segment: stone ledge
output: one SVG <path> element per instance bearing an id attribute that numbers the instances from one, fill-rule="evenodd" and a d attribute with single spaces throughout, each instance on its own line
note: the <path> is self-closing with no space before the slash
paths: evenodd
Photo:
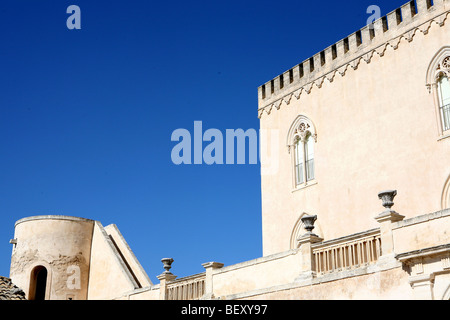
<path id="1" fill-rule="evenodd" d="M 220 297 L 223 300 L 231 300 L 244 299 L 249 297 L 281 291 L 316 285 L 333 281 L 335 281 L 377 273 L 397 268 L 401 268 L 401 263 L 382 264 L 378 264 L 378 263 L 354 269 L 331 273 L 312 278 L 307 278 L 303 279 L 299 277 L 299 281 L 294 281 L 290 283 L 263 288 L 240 293 L 227 295 Z"/>
<path id="2" fill-rule="evenodd" d="M 442 245 L 421 249 L 412 251 L 399 254 L 395 256 L 396 259 L 402 262 L 404 262 L 411 259 L 420 258 L 426 256 L 436 255 L 450 252 L 450 244 L 444 244 L 446 245 Z"/>
<path id="3" fill-rule="evenodd" d="M 221 273 L 247 267 L 266 262 L 279 259 L 286 257 L 290 255 L 294 255 L 298 253 L 299 249 L 293 249 L 279 253 L 273 254 L 268 256 L 262 257 L 247 261 L 228 266 L 222 268 L 217 270 L 217 273 Z"/>
<path id="4" fill-rule="evenodd" d="M 71 216 L 57 215 L 37 215 L 39 216 L 34 216 L 23 218 L 15 222 L 15 226 L 16 226 L 21 223 L 30 221 L 41 220 L 61 220 L 78 221 L 94 223 L 96 221 L 90 219 L 78 217 Z"/>
<path id="5" fill-rule="evenodd" d="M 450 209 L 445 209 L 439 211 L 414 217 L 412 218 L 404 219 L 404 220 L 393 223 L 392 230 L 416 224 L 426 222 L 432 220 L 450 216 Z"/>

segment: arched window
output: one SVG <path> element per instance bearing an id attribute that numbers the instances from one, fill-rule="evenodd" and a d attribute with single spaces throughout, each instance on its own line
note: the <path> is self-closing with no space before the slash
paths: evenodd
<path id="1" fill-rule="evenodd" d="M 305 163 L 304 156 L 304 144 L 299 138 L 295 144 L 295 177 L 296 185 L 300 185 L 300 184 L 304 183 L 304 161 Z"/>
<path id="2" fill-rule="evenodd" d="M 288 140 L 288 147 L 289 151 L 293 150 L 293 163 L 294 171 L 293 175 L 294 179 L 294 187 L 296 188 L 308 185 L 311 181 L 315 180 L 315 172 L 314 151 L 317 138 L 316 132 L 313 124 L 309 119 L 303 116 L 299 116 L 294 122 L 289 131 Z"/>
<path id="3" fill-rule="evenodd" d="M 304 140 L 299 138 L 295 144 L 295 168 L 296 184 L 297 186 L 309 181 L 314 180 L 314 138 L 309 133 Z M 304 180 L 306 176 L 306 181 Z"/>
<path id="4" fill-rule="evenodd" d="M 450 82 L 448 76 L 442 73 L 438 81 L 438 89 L 440 114 L 441 114 L 443 130 L 444 131 L 450 130 Z M 446 58 L 450 62 L 450 56 Z"/>
<path id="5" fill-rule="evenodd" d="M 46 300 L 47 284 L 47 280 L 48 274 L 47 269 L 43 266 L 36 266 L 32 271 L 30 277 L 30 287 L 29 300 Z"/>
<path id="6" fill-rule="evenodd" d="M 429 92 L 433 94 L 435 103 L 439 132 L 440 135 L 446 135 L 450 134 L 450 56 L 450 47 L 444 47 L 436 54 L 429 66 L 427 74 L 427 85 Z"/>
<path id="7" fill-rule="evenodd" d="M 305 142 L 305 155 L 306 175 L 306 180 L 307 182 L 315 179 L 314 170 L 314 140 L 310 133 L 308 135 Z"/>

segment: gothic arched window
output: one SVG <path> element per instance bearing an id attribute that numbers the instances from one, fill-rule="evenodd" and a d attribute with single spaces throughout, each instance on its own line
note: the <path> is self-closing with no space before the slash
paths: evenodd
<path id="1" fill-rule="evenodd" d="M 315 180 L 315 162 L 314 154 L 315 144 L 317 140 L 317 135 L 314 126 L 310 120 L 303 116 L 299 116 L 294 122 L 289 131 L 288 140 L 288 145 L 289 151 L 293 150 L 293 163 L 294 171 L 293 175 L 294 179 L 294 187 L 296 188 L 308 185 L 311 181 Z"/>
<path id="2" fill-rule="evenodd" d="M 443 47 L 435 56 L 429 66 L 427 74 L 427 85 L 429 92 L 433 94 L 435 103 L 438 126 L 440 136 L 450 134 L 450 47 Z"/>
<path id="3" fill-rule="evenodd" d="M 443 131 L 450 130 L 450 83 L 449 78 L 446 74 L 442 74 L 438 81 L 438 86 L 439 104 L 440 114 L 442 121 Z M 447 58 L 450 64 L 450 56 Z"/>

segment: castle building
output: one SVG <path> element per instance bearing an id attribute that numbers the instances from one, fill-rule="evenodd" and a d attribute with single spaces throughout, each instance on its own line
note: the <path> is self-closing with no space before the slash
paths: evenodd
<path id="1" fill-rule="evenodd" d="M 450 0 L 417 0 L 408 3 L 281 74 L 258 88 L 258 113 L 262 130 L 269 133 L 261 145 L 269 151 L 261 157 L 263 254 L 260 258 L 228 266 L 218 262 L 206 262 L 202 273 L 178 279 L 170 270 L 173 259 L 163 258 L 164 270 L 158 277 L 160 283 L 153 284 L 115 225 L 103 227 L 99 221 L 65 216 L 40 216 L 21 219 L 16 222 L 10 275 L 12 282 L 23 290 L 27 299 L 122 299 L 126 300 L 231 299 L 450 299 Z"/>

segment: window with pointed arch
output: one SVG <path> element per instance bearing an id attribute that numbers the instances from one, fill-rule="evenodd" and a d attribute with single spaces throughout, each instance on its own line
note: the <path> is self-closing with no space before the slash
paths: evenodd
<path id="1" fill-rule="evenodd" d="M 288 141 L 288 149 L 292 155 L 293 167 L 294 188 L 300 188 L 312 184 L 315 180 L 315 144 L 317 141 L 317 136 L 315 128 L 312 122 L 306 116 L 299 116 L 294 122 L 289 130 Z"/>
<path id="2" fill-rule="evenodd" d="M 438 88 L 440 116 L 441 116 L 442 120 L 443 131 L 450 130 L 450 84 L 449 77 L 446 73 L 442 73 L 439 78 L 438 83 Z M 446 58 L 447 60 L 447 64 L 450 65 L 450 56 Z"/>
<path id="3" fill-rule="evenodd" d="M 450 47 L 447 46 L 441 49 L 435 56 L 430 64 L 427 74 L 427 86 L 430 93 L 433 93 L 435 103 L 438 126 L 440 135 L 450 135 Z"/>

